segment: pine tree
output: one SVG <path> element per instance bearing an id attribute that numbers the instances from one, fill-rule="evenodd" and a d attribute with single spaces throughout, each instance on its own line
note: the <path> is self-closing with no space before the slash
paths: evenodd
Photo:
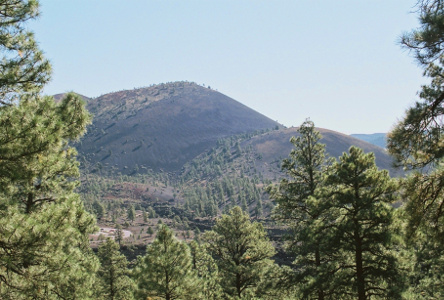
<path id="1" fill-rule="evenodd" d="M 444 164 L 444 125 L 442 121 L 444 114 L 444 27 L 442 26 L 444 18 L 444 0 L 419 0 L 417 7 L 420 27 L 402 36 L 401 45 L 415 55 L 416 60 L 424 70 L 424 76 L 430 79 L 430 83 L 422 86 L 418 94 L 420 99 L 407 110 L 405 116 L 388 135 L 388 150 L 396 158 L 398 165 L 402 166 L 407 169 L 416 169 L 402 183 L 402 195 L 406 202 L 403 207 L 406 211 L 404 217 L 407 221 L 407 228 L 406 237 L 409 245 L 414 251 L 417 260 L 414 269 L 418 271 L 413 275 L 415 284 L 420 283 L 414 290 L 420 290 L 425 298 L 441 298 L 444 292 L 439 274 L 444 270 L 444 243 L 442 237 L 444 230 Z"/>
<path id="2" fill-rule="evenodd" d="M 99 220 L 102 219 L 105 213 L 105 209 L 104 209 L 103 205 L 96 200 L 95 200 L 92 205 L 92 210 L 93 208 L 94 213 Z"/>
<path id="3" fill-rule="evenodd" d="M 95 231 L 95 221 L 85 210 L 79 197 L 74 191 L 79 183 L 75 179 L 78 175 L 78 164 L 75 159 L 76 151 L 67 144 L 77 139 L 83 134 L 91 119 L 79 97 L 71 93 L 56 105 L 53 98 L 40 96 L 41 87 L 49 80 L 50 65 L 43 57 L 35 42 L 32 34 L 24 29 L 24 22 L 37 16 L 38 12 L 38 1 L 17 1 L 7 0 L 0 3 L 0 46 L 2 50 L 0 85 L 0 190 L 0 299 L 50 299 L 66 297 L 87 299 L 91 294 L 98 262 L 89 246 L 88 234 Z"/>
<path id="4" fill-rule="evenodd" d="M 241 202 L 241 207 L 244 212 L 248 213 L 248 207 L 247 202 L 245 196 L 242 196 L 241 199 L 240 204 Z"/>
<path id="5" fill-rule="evenodd" d="M 37 18 L 39 11 L 39 2 L 30 0 L 26 1 L 5 0 L 0 5 L 0 45 L 2 56 L 2 60 L 0 64 L 1 73 L 0 82 L 0 104 L 8 106 L 15 104 L 23 95 L 34 95 L 39 93 L 44 85 L 49 81 L 50 77 L 51 67 L 48 61 L 43 57 L 42 53 L 38 48 L 32 32 L 26 31 L 25 24 L 28 20 Z"/>
<path id="6" fill-rule="evenodd" d="M 127 216 L 128 218 L 131 222 L 132 223 L 134 222 L 136 213 L 135 212 L 134 206 L 132 205 L 131 204 L 128 208 L 127 212 Z"/>
<path id="7" fill-rule="evenodd" d="M 256 222 L 251 223 L 247 214 L 243 212 L 241 208 L 237 206 L 231 210 L 229 215 L 223 215 L 216 223 L 212 230 L 204 233 L 204 239 L 207 243 L 208 251 L 215 259 L 221 277 L 220 281 L 225 294 L 231 297 L 254 297 L 260 284 L 268 270 L 273 266 L 273 262 L 269 259 L 275 254 L 274 248 L 269 240 L 267 239 L 266 234 L 261 224 Z"/>
<path id="8" fill-rule="evenodd" d="M 207 250 L 208 245 L 204 244 L 200 244 L 196 241 L 192 241 L 189 245 L 191 250 L 192 262 L 193 270 L 195 270 L 199 279 L 199 285 L 200 295 L 202 299 L 221 299 L 222 295 L 222 289 L 219 282 L 219 273 L 217 265 L 215 261 L 212 257 Z"/>
<path id="9" fill-rule="evenodd" d="M 393 208 L 390 204 L 394 202 L 398 184 L 390 178 L 386 170 L 379 171 L 375 165 L 373 153 L 365 154 L 360 148 L 350 147 L 349 154 L 345 153 L 340 157 L 340 161 L 334 164 L 326 180 L 327 186 L 324 191 L 325 195 L 330 199 L 334 218 L 325 234 L 331 237 L 331 243 L 341 255 L 341 260 L 336 261 L 338 270 L 334 277 L 340 292 L 338 298 L 350 297 L 361 300 L 374 298 L 389 299 L 399 299 L 404 286 L 399 272 L 395 255 L 392 248 L 392 234 Z M 329 235 L 328 231 L 334 233 Z"/>
<path id="10" fill-rule="evenodd" d="M 148 235 L 151 236 L 155 233 L 154 232 L 152 228 L 153 227 L 148 227 L 147 232 Z"/>
<path id="11" fill-rule="evenodd" d="M 262 200 L 259 198 L 258 197 L 257 203 L 255 209 L 255 214 L 256 218 L 258 218 L 262 217 L 263 211 L 262 204 Z"/>
<path id="12" fill-rule="evenodd" d="M 436 222 L 442 226 L 444 219 L 444 214 L 441 208 L 444 204 L 444 181 L 440 180 L 444 175 L 443 161 L 444 157 L 444 126 L 442 120 L 444 113 L 442 107 L 444 103 L 444 42 L 444 29 L 441 24 L 444 17 L 444 1 L 439 0 L 419 1 L 418 10 L 421 27 L 403 36 L 401 41 L 403 46 L 414 53 L 419 63 L 424 69 L 424 75 L 431 79 L 430 85 L 424 85 L 419 93 L 420 100 L 412 107 L 408 109 L 404 117 L 388 135 L 388 148 L 390 152 L 397 160 L 398 164 L 408 169 L 420 169 L 405 182 L 408 190 L 419 190 L 425 195 L 411 199 L 410 211 L 411 215 L 409 226 L 413 233 L 418 228 L 432 226 Z"/>
<path id="13" fill-rule="evenodd" d="M 139 256 L 134 275 L 139 287 L 138 295 L 144 299 L 150 296 L 168 300 L 179 299 L 195 299 L 198 297 L 197 284 L 197 278 L 195 273 L 192 269 L 192 261 L 189 248 L 186 244 L 177 240 L 174 236 L 172 230 L 165 225 L 160 225 L 155 241 L 147 247 L 146 254 L 143 258 Z"/>
<path id="14" fill-rule="evenodd" d="M 98 255 L 101 265 L 98 271 L 98 276 L 100 283 L 97 287 L 96 291 L 99 299 L 122 300 L 133 299 L 133 292 L 135 288 L 134 283 L 128 275 L 128 263 L 124 255 L 119 252 L 119 247 L 112 239 L 108 238 L 105 242 L 101 244 L 98 250 Z"/>
<path id="15" fill-rule="evenodd" d="M 420 28 L 402 36 L 401 43 L 405 48 L 413 52 L 420 66 L 424 68 L 424 76 L 431 78 L 431 83 L 423 86 L 419 93 L 420 101 L 406 111 L 406 115 L 389 134 L 388 147 L 391 153 L 400 163 L 409 168 L 416 168 L 435 163 L 444 157 L 443 142 L 443 132 L 444 126 L 441 119 L 444 114 L 442 107 L 444 100 L 443 78 L 444 72 L 444 29 L 441 24 L 444 17 L 444 0 L 420 0 L 418 6 Z"/>
<path id="16" fill-rule="evenodd" d="M 114 239 L 119 245 L 119 247 L 122 247 L 123 241 L 123 233 L 122 226 L 120 224 L 116 224 L 116 230 L 114 232 Z"/>
<path id="17" fill-rule="evenodd" d="M 152 207 L 150 205 L 147 209 L 148 215 L 149 213 L 149 218 L 156 218 L 156 213 Z"/>
<path id="18" fill-rule="evenodd" d="M 323 205 L 319 205 L 312 199 L 321 187 L 324 175 L 332 161 L 325 158 L 325 145 L 320 143 L 321 135 L 315 128 L 313 121 L 306 120 L 298 129 L 299 136 L 289 139 L 294 147 L 291 151 L 289 157 L 282 162 L 282 169 L 288 176 L 281 179 L 279 185 L 274 187 L 270 186 L 267 189 L 271 198 L 275 200 L 277 204 L 273 212 L 275 217 L 290 226 L 291 232 L 289 239 L 289 249 L 294 255 L 297 275 L 294 280 L 299 283 L 303 295 L 323 299 L 333 292 L 334 288 L 330 286 L 332 281 L 322 275 L 321 267 L 326 270 L 334 250 L 323 246 L 326 235 L 324 229 L 328 224 L 321 222 L 328 210 L 322 209 Z"/>

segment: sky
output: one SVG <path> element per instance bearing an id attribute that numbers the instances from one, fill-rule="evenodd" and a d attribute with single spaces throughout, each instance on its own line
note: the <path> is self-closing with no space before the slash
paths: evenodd
<path id="1" fill-rule="evenodd" d="M 317 126 L 348 134 L 388 132 L 417 99 L 417 92 L 427 80 L 422 77 L 422 70 L 408 51 L 399 46 L 399 36 L 419 26 L 413 0 L 318 0 L 137 0 L 41 0 L 41 16 L 29 25 L 46 57 L 52 62 L 53 78 L 43 92 L 51 94 L 73 91 L 89 97 L 97 97 L 103 94 L 161 83 L 186 80 L 209 86 L 288 127 L 300 125 L 307 117 Z"/>

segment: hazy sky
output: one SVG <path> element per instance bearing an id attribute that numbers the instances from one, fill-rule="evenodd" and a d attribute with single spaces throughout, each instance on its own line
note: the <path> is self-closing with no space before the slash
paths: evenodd
<path id="1" fill-rule="evenodd" d="M 125 0 L 41 0 L 41 18 L 31 24 L 42 49 L 53 64 L 53 79 L 45 90 L 48 95 L 72 90 L 91 98 L 111 92 L 165 82 L 185 80 L 208 85 L 286 126 L 298 126 L 309 116 L 317 126 L 347 133 L 364 133 L 387 132 L 408 107 L 416 100 L 416 93 L 424 81 L 422 72 L 409 53 L 399 47 L 398 40 L 401 34 L 417 26 L 417 17 L 414 11 L 415 0 L 338 0 L 332 1 L 265 0 Z"/>

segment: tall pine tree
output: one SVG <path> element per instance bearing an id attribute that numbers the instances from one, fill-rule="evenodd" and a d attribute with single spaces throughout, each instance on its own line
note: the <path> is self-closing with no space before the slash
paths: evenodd
<path id="1" fill-rule="evenodd" d="M 221 277 L 220 281 L 225 294 L 230 297 L 255 297 L 259 295 L 259 287 L 273 264 L 270 258 L 274 255 L 275 251 L 264 230 L 261 224 L 256 222 L 250 222 L 248 214 L 242 211 L 241 207 L 237 206 L 230 210 L 229 215 L 223 215 L 216 223 L 212 230 L 205 233 L 204 238 L 207 243 L 207 248 L 209 252 L 215 260 Z"/>
<path id="2" fill-rule="evenodd" d="M 202 299 L 221 299 L 222 295 L 222 289 L 219 282 L 219 271 L 216 263 L 212 256 L 208 253 L 207 249 L 208 245 L 206 244 L 200 244 L 196 241 L 192 241 L 189 245 L 191 250 L 192 262 L 193 270 L 195 270 L 199 279 L 199 285 L 200 295 Z"/>
<path id="3" fill-rule="evenodd" d="M 444 213 L 442 208 L 444 204 L 444 169 L 443 165 L 444 153 L 444 126 L 442 120 L 444 113 L 444 29 L 442 25 L 444 18 L 444 0 L 424 0 L 418 2 L 419 21 L 421 25 L 418 29 L 403 35 L 401 42 L 404 47 L 413 52 L 418 62 L 424 69 L 424 75 L 432 81 L 427 85 L 423 85 L 419 95 L 420 100 L 416 102 L 414 106 L 408 109 L 404 117 L 388 135 L 388 150 L 396 159 L 398 164 L 408 169 L 420 169 L 413 173 L 404 183 L 408 191 L 417 190 L 417 194 L 422 195 L 412 197 L 406 196 L 409 200 L 409 226 L 413 235 L 418 228 L 434 226 L 437 230 L 441 230 L 438 226 L 443 227 L 444 221 Z"/>
<path id="4" fill-rule="evenodd" d="M 395 255 L 392 248 L 392 234 L 393 208 L 390 204 L 394 202 L 398 184 L 390 178 L 386 170 L 379 171 L 374 163 L 374 153 L 364 154 L 360 148 L 351 147 L 349 153 L 345 153 L 340 157 L 340 161 L 334 164 L 326 180 L 325 195 L 330 201 L 330 211 L 333 218 L 325 234 L 331 238 L 330 243 L 340 255 L 340 259 L 336 259 L 336 266 L 338 270 L 333 277 L 339 292 L 338 298 L 350 298 L 362 300 L 375 298 L 386 299 L 399 299 L 404 286 L 399 272 Z"/>
<path id="5" fill-rule="evenodd" d="M 331 256 L 326 253 L 333 251 L 322 244 L 326 236 L 324 230 L 325 224 L 321 222 L 326 211 L 312 199 L 322 184 L 323 176 L 331 162 L 325 158 L 325 145 L 320 143 L 321 135 L 315 128 L 312 121 L 306 120 L 298 129 L 299 136 L 292 137 L 290 141 L 294 147 L 290 153 L 289 158 L 283 160 L 282 169 L 288 176 L 281 179 L 278 186 L 269 186 L 267 190 L 271 198 L 275 200 L 277 204 L 274 211 L 274 217 L 283 221 L 286 225 L 290 226 L 291 232 L 289 236 L 289 249 L 295 257 L 296 275 L 295 279 L 300 287 L 303 296 L 319 299 L 324 299 L 331 293 L 330 280 L 322 276 L 321 267 L 325 269 Z"/>
<path id="6" fill-rule="evenodd" d="M 415 104 L 407 110 L 403 118 L 388 135 L 388 150 L 396 158 L 399 165 L 407 169 L 416 169 L 402 183 L 403 198 L 406 202 L 404 206 L 405 210 L 404 216 L 408 223 L 406 235 L 408 243 L 414 251 L 416 259 L 415 270 L 412 281 L 412 289 L 427 299 L 434 298 L 442 298 L 444 291 L 440 274 L 444 271 L 444 242 L 442 238 L 444 231 L 444 126 L 442 120 L 444 113 L 444 28 L 443 24 L 444 16 L 444 0 L 418 0 L 417 10 L 420 27 L 403 35 L 400 41 L 403 47 L 413 53 L 417 61 L 424 71 L 424 76 L 429 79 L 430 83 L 423 85 L 418 93 L 419 99 Z"/>
<path id="7" fill-rule="evenodd" d="M 192 260 L 189 247 L 185 243 L 181 242 L 176 239 L 172 230 L 165 225 L 160 225 L 157 234 L 155 241 L 147 247 L 146 254 L 144 257 L 139 257 L 136 268 L 134 272 L 134 276 L 139 287 L 138 294 L 143 299 L 150 296 L 168 300 L 179 299 L 198 299 L 198 292 L 196 272 L 192 268 Z"/>
<path id="8" fill-rule="evenodd" d="M 50 65 L 43 57 L 31 33 L 25 30 L 25 22 L 38 16 L 38 1 L 23 1 L 5 0 L 0 5 L 0 44 L 2 59 L 0 65 L 0 125 L 2 129 L 0 133 L 0 299 L 31 299 L 80 298 L 87 299 L 91 296 L 97 265 L 97 260 L 89 247 L 88 234 L 95 230 L 95 221 L 84 209 L 79 197 L 73 190 L 79 185 L 75 179 L 78 175 L 78 164 L 75 159 L 76 151 L 68 146 L 68 142 L 78 139 L 84 132 L 90 118 L 80 98 L 71 93 L 56 105 L 53 98 L 38 95 L 50 76 Z"/>
<path id="9" fill-rule="evenodd" d="M 1 1 L 0 8 L 0 46 L 2 58 L 0 65 L 0 106 L 16 104 L 21 96 L 25 95 L 34 95 L 39 93 L 44 85 L 49 81 L 51 69 L 49 62 L 43 57 L 42 53 L 38 48 L 32 32 L 28 31 L 25 26 L 26 22 L 37 17 L 39 13 L 39 5 L 38 1 L 32 0 L 25 1 L 9 0 Z"/>
<path id="10" fill-rule="evenodd" d="M 128 275 L 128 263 L 125 256 L 119 252 L 119 245 L 109 237 L 105 242 L 99 246 L 98 255 L 101 265 L 98 271 L 98 283 L 99 283 L 95 289 L 99 299 L 114 300 L 128 300 L 133 299 L 133 292 L 135 289 L 135 285 L 131 278 Z"/>

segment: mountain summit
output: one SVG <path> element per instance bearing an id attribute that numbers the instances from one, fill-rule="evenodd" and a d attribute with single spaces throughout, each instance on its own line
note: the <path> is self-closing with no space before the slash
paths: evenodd
<path id="1" fill-rule="evenodd" d="M 156 170 L 175 171 L 180 170 L 185 163 L 198 155 L 214 146 L 218 140 L 230 136 L 274 128 L 282 128 L 280 124 L 236 101 L 214 90 L 188 82 L 173 82 L 144 88 L 122 91 L 106 94 L 94 99 L 89 99 L 87 103 L 88 110 L 94 114 L 93 124 L 88 129 L 88 133 L 76 147 L 81 155 L 90 163 L 95 164 L 107 165 L 125 173 L 129 172 L 136 166 Z"/>

